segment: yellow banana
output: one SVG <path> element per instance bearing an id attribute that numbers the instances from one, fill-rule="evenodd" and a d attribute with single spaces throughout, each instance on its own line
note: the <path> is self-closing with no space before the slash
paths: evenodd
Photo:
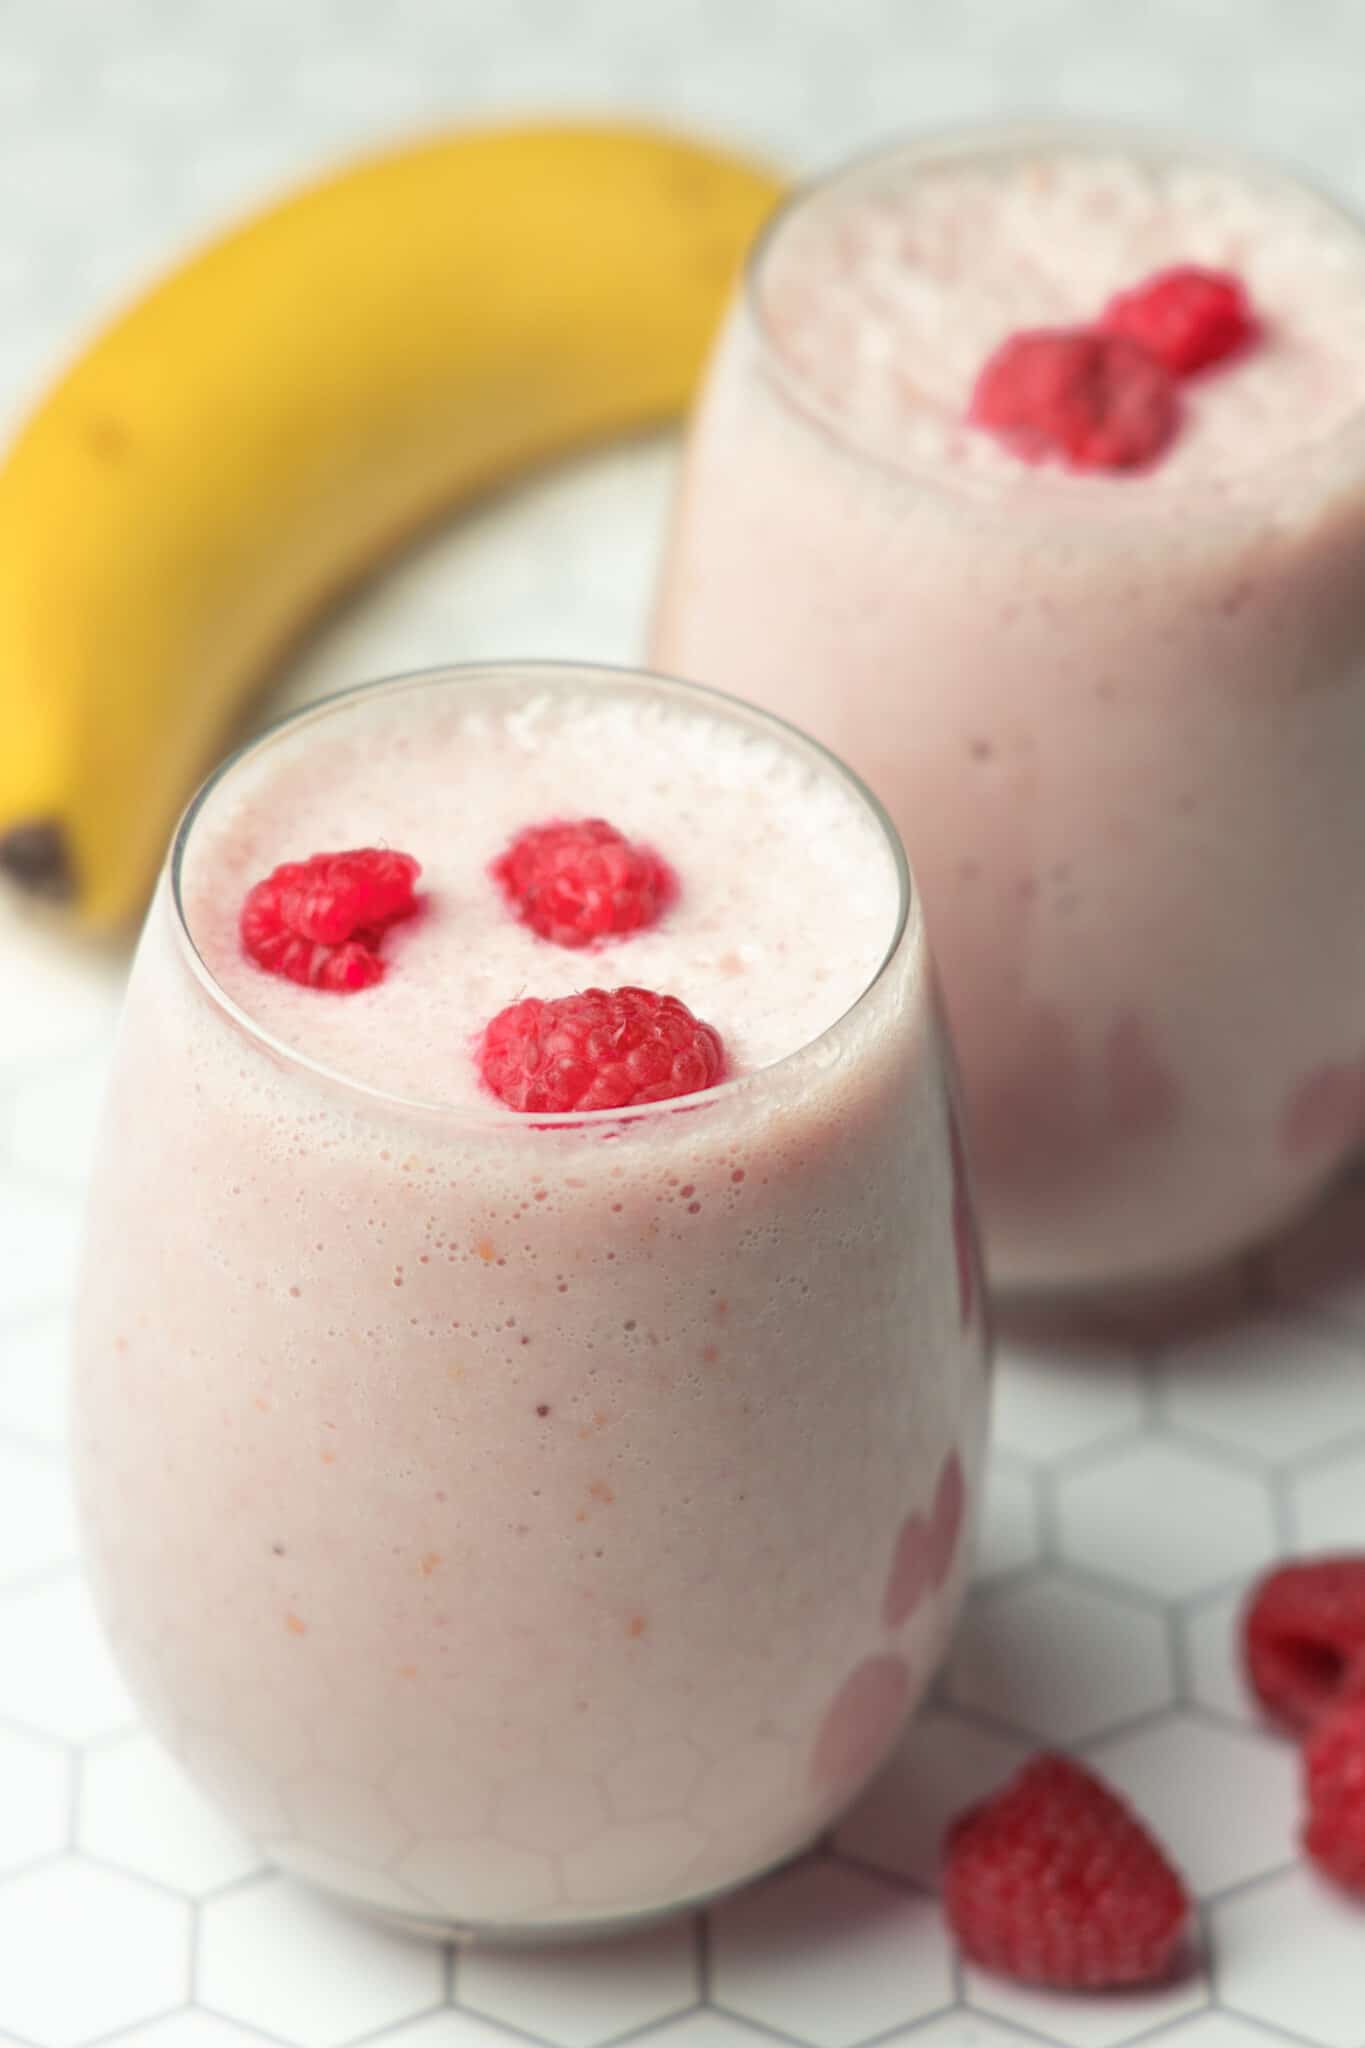
<path id="1" fill-rule="evenodd" d="M 627 126 L 533 124 L 441 137 L 364 162 L 298 193 L 202 250 L 97 337 L 35 410 L 0 468 L 0 869 L 95 929 L 119 924 L 143 903 L 176 813 L 277 655 L 329 599 L 432 515 L 494 481 L 573 445 L 670 416 L 684 406 L 742 253 L 779 190 L 770 174 L 716 150 Z"/>

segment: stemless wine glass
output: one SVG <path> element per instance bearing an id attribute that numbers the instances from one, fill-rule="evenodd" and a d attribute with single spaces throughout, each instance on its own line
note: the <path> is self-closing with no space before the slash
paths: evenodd
<path id="1" fill-rule="evenodd" d="M 190 805 L 150 914 L 133 972 L 94 1182 L 79 1302 L 74 1410 L 79 1493 L 96 1600 L 134 1696 L 187 1769 L 283 1868 L 413 1927 L 525 1939 L 629 1922 L 739 1883 L 812 1839 L 882 1761 L 940 1658 L 964 1585 L 966 1532 L 979 1483 L 988 1353 L 965 1182 L 921 921 L 898 840 L 874 799 L 813 742 L 744 705 L 661 679 L 531 664 L 405 677 L 304 709 L 228 762 Z M 886 860 L 886 955 L 868 986 L 830 1029 L 786 1058 L 683 1099 L 629 1110 L 519 1117 L 492 1098 L 454 1108 L 360 1084 L 269 1034 L 209 971 L 193 907 L 211 898 L 225 842 L 217 824 L 278 760 L 349 734 L 367 763 L 400 727 L 412 749 L 458 696 L 493 720 L 560 692 L 629 694 L 776 744 L 809 776 L 842 781 Z M 420 974 L 421 930 L 403 953 L 404 975 Z"/>
<path id="2" fill-rule="evenodd" d="M 895 149 L 799 194 L 768 229 L 716 350 L 690 446 L 654 638 L 656 661 L 782 712 L 837 749 L 882 795 L 906 841 L 923 896 L 962 1072 L 991 1278 L 1006 1290 L 1088 1289 L 1191 1272 L 1267 1234 L 1318 1191 L 1365 1130 L 1365 283 L 1365 234 L 1336 208 L 1279 174 L 1192 145 L 1062 126 L 971 131 Z M 1266 323 L 1260 348 L 1181 389 L 1187 430 L 1160 463 L 1138 474 L 1081 476 L 1021 462 L 963 422 L 973 374 L 1009 327 L 1096 317 L 1110 292 L 1173 256 L 1236 264 Z"/>

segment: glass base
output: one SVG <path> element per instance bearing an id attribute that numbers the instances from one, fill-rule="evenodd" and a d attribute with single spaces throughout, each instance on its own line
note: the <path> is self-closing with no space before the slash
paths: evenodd
<path id="1" fill-rule="evenodd" d="M 1178 1275 L 1070 1289 L 998 1289 L 991 1295 L 997 1333 L 1024 1343 L 1131 1342 L 1158 1342 L 1163 1338 L 1209 1329 L 1244 1312 L 1255 1291 L 1257 1270 L 1266 1246 L 1261 1243 L 1252 1249 Z"/>
<path id="2" fill-rule="evenodd" d="M 1128 1342 L 1155 1343 L 1213 1329 L 1237 1319 L 1267 1296 L 1267 1275 L 1281 1246 L 1329 1218 L 1340 1201 L 1360 1192 L 1365 1155 L 1353 1155 L 1328 1182 L 1298 1196 L 1250 1242 L 1186 1267 L 1108 1282 L 1033 1287 L 997 1282 L 991 1292 L 997 1331 L 1025 1343 Z"/>
<path id="3" fill-rule="evenodd" d="M 302 1877 L 295 1879 L 340 1907 L 410 1937 L 465 1947 L 538 1948 L 596 1943 L 629 1936 L 674 1919 L 686 1916 L 778 1873 L 817 1848 L 830 1832 L 826 1826 L 794 1848 L 743 1878 L 684 1896 L 675 1903 L 634 1912 L 547 1923 L 486 1923 L 404 1911 L 379 1906 Z"/>

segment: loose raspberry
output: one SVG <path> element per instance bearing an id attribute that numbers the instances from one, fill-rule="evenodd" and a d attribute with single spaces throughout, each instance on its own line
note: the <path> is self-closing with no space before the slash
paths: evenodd
<path id="1" fill-rule="evenodd" d="M 239 930 L 245 952 L 260 968 L 309 987 L 351 993 L 379 982 L 385 972 L 379 949 L 388 927 L 412 914 L 416 907 L 414 885 L 421 866 L 412 856 L 385 849 L 366 848 L 315 855 L 305 861 L 282 864 L 249 891 L 240 913 Z"/>
<path id="2" fill-rule="evenodd" d="M 1365 1690 L 1358 1689 L 1325 1712 L 1304 1742 L 1303 1763 L 1308 1815 L 1302 1839 L 1309 1856 L 1330 1877 L 1350 1890 L 1365 1893 Z"/>
<path id="3" fill-rule="evenodd" d="M 1022 331 L 1008 338 L 982 368 L 971 400 L 969 418 L 1001 439 L 1022 459 L 1035 462 L 1058 456 L 1078 470 L 1121 470 L 1150 463 L 1166 448 L 1178 426 L 1179 402 L 1175 382 L 1166 368 L 1142 346 L 1123 335 L 1076 329 Z"/>
<path id="4" fill-rule="evenodd" d="M 593 988 L 554 1000 L 527 998 L 506 1007 L 485 1027 L 479 1055 L 483 1081 L 504 1102 L 519 1112 L 552 1113 L 613 1109 L 671 1099 L 709 1088 L 722 1078 L 726 1062 L 719 1034 L 676 998 L 632 986 L 609 991 Z"/>
<path id="5" fill-rule="evenodd" d="M 1024 1982 L 1064 1989 L 1096 1990 L 1154 1981 L 1168 1974 L 1188 1918 L 1189 1903 L 1182 1881 L 1136 1817 L 1101 1781 L 1064 1756 L 1042 1755 L 1031 1761 L 1005 1788 L 952 1823 L 945 1846 L 945 1907 L 950 1925 L 964 1951 L 982 1965 Z"/>
<path id="6" fill-rule="evenodd" d="M 559 821 L 523 830 L 493 864 L 492 872 L 521 919 L 542 937 L 567 947 L 579 947 L 648 927 L 656 921 L 676 892 L 676 880 L 666 863 L 648 847 L 630 841 L 604 819 L 592 818 L 578 821 Z"/>
<path id="7" fill-rule="evenodd" d="M 1143 346 L 1175 376 L 1186 376 L 1243 351 L 1258 337 L 1258 324 L 1241 281 L 1232 273 L 1187 265 L 1161 271 L 1131 290 L 1117 294 L 1105 308 L 1101 324 L 1108 333 L 1124 335 Z"/>
<path id="8" fill-rule="evenodd" d="M 1255 1589 L 1243 1618 L 1243 1654 L 1250 1683 L 1266 1708 L 1294 1729 L 1308 1729 L 1336 1699 L 1352 1665 L 1365 1663 L 1365 1555 L 1346 1554 L 1286 1565 L 1266 1575 Z"/>

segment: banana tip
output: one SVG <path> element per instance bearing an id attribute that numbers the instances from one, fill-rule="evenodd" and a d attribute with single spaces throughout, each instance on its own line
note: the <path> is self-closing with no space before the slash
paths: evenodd
<path id="1" fill-rule="evenodd" d="M 27 895 L 59 903 L 68 902 L 74 894 L 74 874 L 66 834 L 60 822 L 54 819 L 36 819 L 21 823 L 0 834 L 0 874 Z"/>

